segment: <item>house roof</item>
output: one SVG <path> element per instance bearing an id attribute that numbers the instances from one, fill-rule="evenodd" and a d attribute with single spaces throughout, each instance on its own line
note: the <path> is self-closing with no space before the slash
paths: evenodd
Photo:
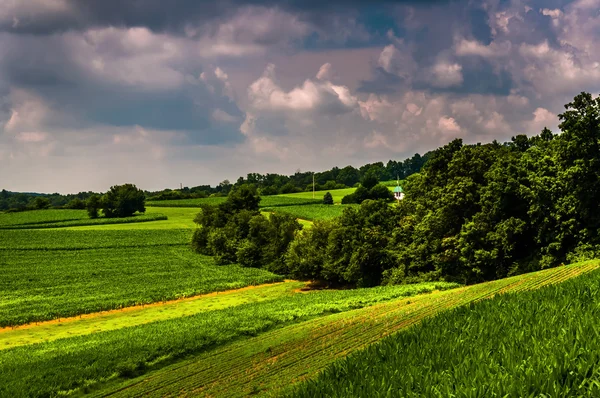
<path id="1" fill-rule="evenodd" d="M 396 186 L 393 191 L 395 193 L 403 193 L 403 191 L 402 187 L 398 186 Z"/>

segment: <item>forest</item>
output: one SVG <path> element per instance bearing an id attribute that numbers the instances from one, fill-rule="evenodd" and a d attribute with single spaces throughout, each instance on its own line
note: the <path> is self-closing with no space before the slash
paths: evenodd
<path id="1" fill-rule="evenodd" d="M 431 153 L 421 172 L 408 176 L 404 185 L 405 199 L 392 206 L 381 200 L 364 200 L 360 206 L 345 209 L 341 217 L 325 221 L 316 221 L 312 227 L 303 231 L 290 219 L 268 218 L 258 213 L 258 195 L 255 187 L 241 185 L 233 190 L 227 201 L 218 207 L 205 206 L 195 221 L 201 226 L 194 235 L 193 246 L 198 252 L 217 256 L 220 262 L 238 261 L 252 252 L 257 261 L 245 264 L 251 266 L 265 266 L 273 271 L 298 278 L 318 280 L 333 284 L 364 286 L 443 280 L 468 284 L 497 279 L 596 257 L 600 254 L 600 215 L 598 208 L 600 188 L 600 99 L 584 92 L 574 98 L 560 115 L 559 135 L 546 128 L 537 136 L 516 135 L 510 142 L 467 145 L 458 138 Z M 270 234 L 257 233 L 262 228 Z"/>

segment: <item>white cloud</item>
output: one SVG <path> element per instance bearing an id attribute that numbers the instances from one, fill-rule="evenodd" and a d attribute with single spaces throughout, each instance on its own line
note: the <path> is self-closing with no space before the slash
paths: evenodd
<path id="1" fill-rule="evenodd" d="M 330 63 L 324 63 L 320 68 L 316 76 L 317 80 L 331 80 L 332 76 L 332 67 Z"/>
<path id="2" fill-rule="evenodd" d="M 274 64 L 269 64 L 261 77 L 250 85 L 248 89 L 248 97 L 251 109 L 276 112 L 282 111 L 297 112 L 310 112 L 330 114 L 338 114 L 348 112 L 357 107 L 358 103 L 357 99 L 352 95 L 347 87 L 336 85 L 328 81 L 314 81 L 309 79 L 305 80 L 303 84 L 288 91 L 283 90 L 275 81 L 275 68 Z"/>
<path id="3" fill-rule="evenodd" d="M 454 118 L 446 116 L 443 116 L 439 118 L 438 123 L 438 127 L 442 130 L 446 132 L 453 133 L 460 133 L 461 129 Z"/>
<path id="4" fill-rule="evenodd" d="M 446 87 L 458 86 L 463 83 L 462 66 L 457 63 L 453 63 L 441 62 L 434 65 L 431 71 L 432 75 L 432 84 L 437 87 L 448 88 Z"/>

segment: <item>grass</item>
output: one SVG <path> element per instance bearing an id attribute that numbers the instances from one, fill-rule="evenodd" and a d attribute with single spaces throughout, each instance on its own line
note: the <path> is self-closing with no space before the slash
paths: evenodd
<path id="1" fill-rule="evenodd" d="M 96 313 L 92 313 L 85 316 L 61 319 L 60 322 L 52 321 L 15 327 L 8 329 L 0 329 L 0 350 L 31 344 L 40 343 L 66 338 L 119 329 L 125 327 L 137 326 L 153 322 L 184 317 L 210 311 L 219 310 L 244 304 L 284 298 L 297 293 L 298 289 L 305 287 L 306 282 L 289 281 L 277 283 L 252 286 L 245 288 L 211 293 L 204 295 L 177 300 Z"/>
<path id="2" fill-rule="evenodd" d="M 9 257 L 10 250 L 71 250 L 139 247 L 174 246 L 188 246 L 193 232 L 188 229 L 154 230 L 149 229 L 131 230 L 104 228 L 106 229 L 88 229 L 74 228 L 72 229 L 8 230 L 0 230 L 0 252 Z M 43 256 L 48 255 L 42 252 Z M 33 252 L 31 255 L 36 256 Z"/>
<path id="3" fill-rule="evenodd" d="M 270 282 L 281 281 L 281 277 L 260 269 L 243 268 L 236 265 L 224 266 L 215 266 L 212 258 L 195 254 L 186 246 L 170 246 L 159 245 L 140 247 L 112 247 L 113 239 L 107 238 L 109 248 L 96 248 L 85 250 L 60 249 L 61 243 L 49 243 L 55 250 L 39 250 L 45 243 L 31 243 L 30 250 L 0 249 L 0 272 L 3 276 L 0 280 L 0 326 L 16 325 L 153 302 L 167 300 Z M 87 247 L 97 234 L 79 240 L 81 246 Z M 138 231 L 130 231 L 131 239 L 143 241 L 147 234 L 135 236 Z M 70 245 L 75 238 L 71 236 L 65 244 Z M 21 248 L 27 244 L 20 242 Z"/>
<path id="4" fill-rule="evenodd" d="M 38 210 L 0 214 L 0 229 L 31 229 L 54 228 L 93 225 L 116 224 L 120 224 L 167 220 L 167 216 L 159 213 L 139 214 L 130 217 L 116 218 L 106 218 L 102 217 L 94 219 L 90 219 L 85 210 L 75 210 L 49 209 L 47 210 Z"/>
<path id="5" fill-rule="evenodd" d="M 294 323 L 332 313 L 337 313 L 434 290 L 452 288 L 456 285 L 445 283 L 426 283 L 421 285 L 378 287 L 380 288 L 331 291 L 318 291 L 309 293 L 283 294 L 270 300 L 249 303 L 223 309 L 203 312 L 193 315 L 109 331 L 12 348 L 0 351 L 0 396 L 52 396 L 93 386 L 99 382 L 117 378 L 128 378 L 173 360 L 219 346 L 236 339 L 255 335 L 282 325 Z"/>
<path id="6" fill-rule="evenodd" d="M 322 317 L 270 331 L 254 337 L 229 344 L 132 380 L 108 386 L 96 395 L 122 397 L 145 396 L 154 397 L 176 395 L 216 396 L 238 397 L 262 394 L 279 395 L 283 388 L 316 375 L 334 361 L 392 334 L 431 317 L 436 314 L 504 293 L 517 293 L 560 282 L 575 276 L 598 268 L 598 262 L 550 269 L 530 274 L 467 287 L 385 302 L 370 307 Z M 452 361 L 469 363 L 476 367 L 485 361 L 486 353 L 472 357 L 463 356 L 458 350 Z M 324 384 L 318 384 L 325 389 L 313 388 L 306 396 L 327 396 Z M 469 322 L 454 325 L 454 333 L 466 332 L 470 326 Z M 370 362 L 359 362 L 366 375 L 378 364 Z M 435 328 L 436 340 L 444 340 L 447 332 L 442 328 Z M 364 394 L 340 391 L 339 396 L 371 396 Z M 521 312 L 517 322 L 523 323 L 530 315 L 526 312 Z M 403 396 L 392 389 L 389 396 Z M 556 345 L 554 350 L 564 350 L 565 345 Z M 419 369 L 426 374 L 436 369 Z M 492 313 L 489 317 L 490 324 L 494 324 L 494 317 Z M 403 373 L 403 367 L 397 367 L 394 371 Z M 594 323 L 596 318 L 590 316 L 588 323 Z M 447 350 L 452 350 L 452 343 L 447 345 Z M 468 378 L 471 373 L 461 373 Z M 438 353 L 430 353 L 434 359 Z M 529 301 L 532 308 L 536 302 Z M 527 294 L 522 301 L 529 300 Z M 405 352 L 400 345 L 399 352 Z M 372 378 L 377 374 L 364 376 Z M 397 378 L 402 379 L 401 375 L 395 374 Z M 383 383 L 373 387 L 382 387 Z M 558 329 L 552 329 L 555 334 Z"/>
<path id="7" fill-rule="evenodd" d="M 128 230 L 139 230 L 150 229 L 154 230 L 161 229 L 165 230 L 176 229 L 192 229 L 197 227 L 193 220 L 199 211 L 199 208 L 173 207 L 172 208 L 166 207 L 146 207 L 146 215 L 160 214 L 167 216 L 167 220 L 160 220 L 144 223 L 114 224 L 94 225 L 73 227 L 68 229 L 85 230 L 95 230 L 100 229 L 105 230 L 109 229 Z"/>
<path id="8" fill-rule="evenodd" d="M 330 367 L 315 380 L 306 383 L 293 390 L 288 396 L 303 397 L 325 396 L 330 397 L 365 396 L 376 397 L 400 396 L 407 397 L 474 396 L 502 397 L 506 396 L 587 397 L 600 397 L 600 330 L 597 325 L 600 314 L 600 272 L 596 271 L 588 275 L 531 292 L 499 296 L 493 299 L 444 313 L 408 331 L 390 337 Z"/>
<path id="9" fill-rule="evenodd" d="M 261 196 L 260 207 L 272 207 L 296 205 L 308 205 L 322 202 L 322 196 L 314 200 L 310 197 L 290 197 L 287 195 L 275 195 L 271 196 Z M 224 197 L 211 198 L 185 199 L 172 200 L 154 201 L 146 203 L 148 206 L 157 207 L 198 207 L 204 204 L 217 205 L 224 202 L 227 199 Z"/>
<path id="10" fill-rule="evenodd" d="M 357 205 L 332 205 L 314 204 L 316 205 L 300 206 L 290 206 L 270 208 L 264 208 L 263 210 L 267 212 L 278 212 L 291 214 L 297 218 L 310 221 L 318 220 L 329 219 L 341 216 L 345 208 L 356 206 Z"/>
<path id="11" fill-rule="evenodd" d="M 352 193 L 357 189 L 355 188 L 347 188 L 345 189 L 341 189 L 325 191 L 319 191 L 315 192 L 315 199 L 322 203 L 323 197 L 326 192 L 330 192 L 332 196 L 335 203 L 340 203 L 343 197 Z M 280 197 L 285 197 L 297 199 L 313 199 L 313 191 L 309 192 L 303 192 L 290 194 L 276 195 Z"/>

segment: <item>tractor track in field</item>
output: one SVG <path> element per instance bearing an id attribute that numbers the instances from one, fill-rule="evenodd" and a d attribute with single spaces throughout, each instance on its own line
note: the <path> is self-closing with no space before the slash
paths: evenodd
<path id="1" fill-rule="evenodd" d="M 503 294 L 535 289 L 550 284 L 554 284 L 598 268 L 600 263 L 594 262 L 575 267 L 560 267 L 521 277 L 517 280 L 507 279 L 440 292 L 402 298 L 365 308 L 315 319 L 275 330 L 218 348 L 214 350 L 135 379 L 98 392 L 99 396 L 133 397 L 144 396 L 205 396 L 212 397 L 225 396 L 232 397 L 259 394 L 273 394 L 295 382 L 311 377 L 335 360 L 361 349 L 393 333 L 416 324 L 425 319 L 443 311 Z"/>

